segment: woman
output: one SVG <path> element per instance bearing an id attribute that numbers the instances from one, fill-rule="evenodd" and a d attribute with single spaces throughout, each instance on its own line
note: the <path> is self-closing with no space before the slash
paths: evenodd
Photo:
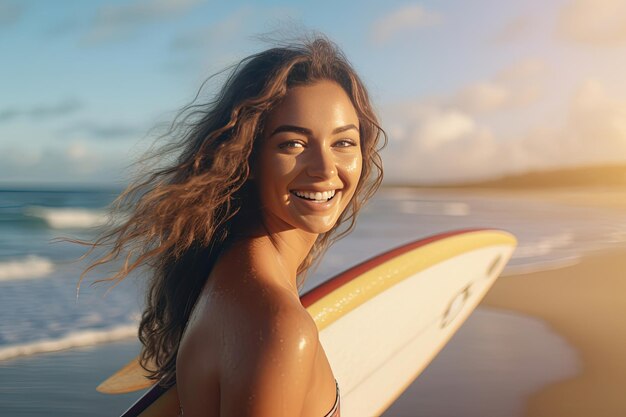
<path id="1" fill-rule="evenodd" d="M 126 250 L 124 266 L 109 280 L 120 281 L 141 264 L 154 269 L 139 330 L 142 365 L 165 386 L 176 383 L 183 416 L 327 416 L 339 414 L 339 389 L 319 339 L 315 323 L 298 300 L 305 273 L 331 243 L 351 230 L 360 207 L 372 196 L 382 180 L 382 167 L 377 147 L 382 132 L 369 100 L 367 91 L 347 60 L 330 41 L 320 38 L 274 48 L 246 58 L 237 65 L 212 103 L 188 106 L 170 135 L 180 135 L 179 141 L 156 152 L 153 157 L 176 156 L 168 165 L 153 169 L 127 189 L 118 200 L 117 208 L 130 213 L 124 223 L 99 238 L 93 247 L 111 244 L 109 251 L 85 271 L 114 259 Z"/>

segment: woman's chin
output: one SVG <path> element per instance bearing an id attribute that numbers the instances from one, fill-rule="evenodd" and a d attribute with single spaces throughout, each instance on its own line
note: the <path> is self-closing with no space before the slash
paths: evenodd
<path id="1" fill-rule="evenodd" d="M 317 234 L 321 234 L 329 232 L 335 225 L 337 221 L 332 222 L 316 223 L 312 222 L 303 224 L 298 228 L 307 232 Z"/>

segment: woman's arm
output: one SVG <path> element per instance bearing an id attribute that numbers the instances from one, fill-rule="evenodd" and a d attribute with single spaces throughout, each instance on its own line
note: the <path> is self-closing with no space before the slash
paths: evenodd
<path id="1" fill-rule="evenodd" d="M 248 317 L 239 329 L 232 329 L 233 334 L 226 337 L 221 364 L 220 387 L 220 416 L 231 417 L 293 417 L 301 415 L 304 402 L 310 386 L 319 339 L 316 325 L 305 310 L 288 302 L 284 302 L 275 308 L 261 310 L 256 317 Z"/>

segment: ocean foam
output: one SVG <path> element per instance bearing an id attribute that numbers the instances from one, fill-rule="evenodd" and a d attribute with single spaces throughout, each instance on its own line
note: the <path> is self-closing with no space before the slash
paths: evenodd
<path id="1" fill-rule="evenodd" d="M 573 255 L 560 258 L 547 260 L 539 262 L 535 262 L 527 264 L 513 265 L 507 265 L 500 276 L 504 277 L 516 275 L 522 275 L 565 268 L 579 264 L 581 261 L 581 256 L 577 255 Z"/>
<path id="2" fill-rule="evenodd" d="M 34 206 L 26 208 L 24 214 L 44 220 L 49 227 L 56 229 L 79 228 L 88 228 L 100 226 L 104 224 L 108 221 L 108 216 L 106 212 L 102 210 L 81 208 L 53 208 Z"/>
<path id="3" fill-rule="evenodd" d="M 10 346 L 0 348 L 0 361 L 14 358 L 22 356 L 58 351 L 72 348 L 88 346 L 131 338 L 137 336 L 138 327 L 136 323 L 129 325 L 124 325 L 102 330 L 87 330 L 78 332 L 70 333 L 59 339 L 52 340 L 48 339 L 29 343 Z"/>
<path id="4" fill-rule="evenodd" d="M 428 215 L 439 216 L 443 215 L 450 216 L 468 216 L 471 212 L 469 204 L 461 202 L 444 202 L 446 203 L 431 201 L 422 201 L 408 200 L 398 202 L 398 209 L 401 213 L 408 214 L 416 214 L 424 216 Z"/>
<path id="5" fill-rule="evenodd" d="M 514 254 L 514 258 L 528 258 L 548 255 L 554 252 L 554 249 L 571 247 L 575 240 L 575 235 L 568 231 L 561 233 L 542 237 L 539 241 L 529 242 L 516 248 Z"/>
<path id="6" fill-rule="evenodd" d="M 30 255 L 21 259 L 0 261 L 0 281 L 6 281 L 38 278 L 45 277 L 54 271 L 54 263 L 49 259 L 34 255 Z"/>

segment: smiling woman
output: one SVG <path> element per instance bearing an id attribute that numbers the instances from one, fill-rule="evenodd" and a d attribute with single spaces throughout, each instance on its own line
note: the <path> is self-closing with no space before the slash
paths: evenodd
<path id="1" fill-rule="evenodd" d="M 108 252 L 85 271 L 124 255 L 126 263 L 109 281 L 117 282 L 141 265 L 154 269 L 138 334 L 143 344 L 141 360 L 151 377 L 167 387 L 176 384 L 181 414 L 197 416 L 339 416 L 339 388 L 319 340 L 316 324 L 300 302 L 298 293 L 307 271 L 333 241 L 352 230 L 359 208 L 372 196 L 383 178 L 378 145 L 382 132 L 363 84 L 337 47 L 321 36 L 312 40 L 276 47 L 241 60 L 213 101 L 206 104 L 193 104 L 184 109 L 179 124 L 169 132 L 175 141 L 157 150 L 150 158 L 174 161 L 170 165 L 146 172 L 119 197 L 117 209 L 129 213 L 123 224 L 111 228 L 91 245 L 108 247 Z"/>

